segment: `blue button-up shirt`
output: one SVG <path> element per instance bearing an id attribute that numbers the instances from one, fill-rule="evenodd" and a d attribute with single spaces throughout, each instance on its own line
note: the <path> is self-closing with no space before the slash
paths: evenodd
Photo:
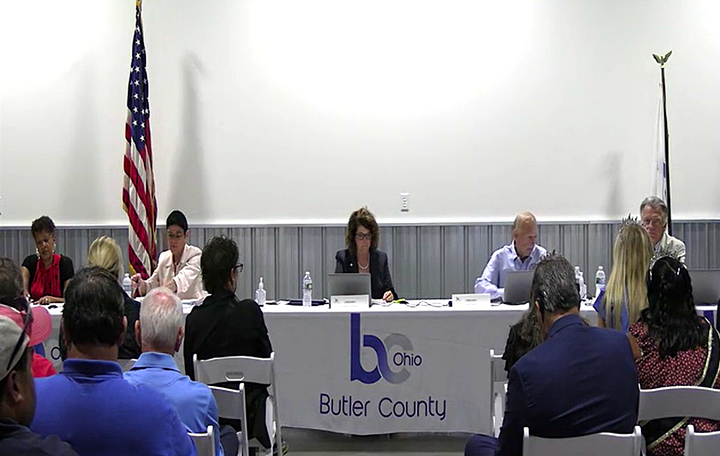
<path id="1" fill-rule="evenodd" d="M 503 298 L 504 294 L 504 287 L 507 274 L 510 271 L 525 271 L 529 270 L 538 263 L 541 258 L 547 253 L 546 249 L 538 245 L 535 245 L 529 256 L 522 262 L 515 249 L 514 242 L 495 251 L 488 262 L 481 276 L 476 279 L 475 286 L 475 293 L 487 293 L 491 294 L 491 299 L 499 298 Z"/>
<path id="2" fill-rule="evenodd" d="M 220 440 L 217 404 L 208 386 L 201 383 L 192 381 L 188 376 L 181 374 L 172 356 L 168 354 L 153 352 L 145 352 L 139 358 L 130 371 L 125 373 L 125 379 L 135 385 L 146 385 L 162 393 L 177 410 L 181 420 L 190 431 L 196 433 L 205 433 L 208 425 L 212 425 L 214 430 L 216 454 L 220 456 L 224 455 Z"/>
<path id="3" fill-rule="evenodd" d="M 35 380 L 37 405 L 31 430 L 43 436 L 56 435 L 71 446 L 80 456 L 121 456 L 136 454 L 163 456 L 196 455 L 196 448 L 173 406 L 159 393 L 145 386 L 133 385 L 124 379 L 121 367 L 116 362 L 78 359 L 67 359 L 63 364 L 62 372 L 54 376 Z"/>

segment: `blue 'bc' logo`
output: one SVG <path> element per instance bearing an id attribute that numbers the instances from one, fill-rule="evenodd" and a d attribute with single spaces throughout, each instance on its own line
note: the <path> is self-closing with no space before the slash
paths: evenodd
<path id="1" fill-rule="evenodd" d="M 365 384 L 373 384 L 383 378 L 390 383 L 397 384 L 404 382 L 409 378 L 410 374 L 406 366 L 418 366 L 422 364 L 422 358 L 418 355 L 410 353 L 414 348 L 411 342 L 405 335 L 393 333 L 387 336 L 384 341 L 373 335 L 365 334 L 362 341 L 362 348 L 360 341 L 361 334 L 360 327 L 360 313 L 351 313 L 351 350 L 350 377 L 351 381 L 357 380 Z M 365 370 L 361 362 L 361 352 L 363 346 L 374 350 L 377 356 L 377 367 L 369 371 Z M 396 346 L 401 348 L 404 352 L 396 352 L 392 358 L 392 364 L 403 368 L 397 372 L 390 369 L 388 357 L 388 349 Z"/>

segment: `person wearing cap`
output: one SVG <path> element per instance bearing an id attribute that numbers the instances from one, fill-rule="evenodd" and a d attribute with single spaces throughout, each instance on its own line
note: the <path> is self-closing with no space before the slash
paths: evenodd
<path id="1" fill-rule="evenodd" d="M 61 325 L 64 329 L 65 344 L 68 350 L 68 359 L 64 360 L 62 372 L 54 376 L 36 380 L 37 410 L 29 429 L 43 436 L 56 435 L 70 444 L 79 455 L 121 455 L 138 454 L 177 456 L 196 455 L 197 450 L 174 408 L 161 393 L 143 385 L 135 386 L 125 380 L 118 360 L 118 346 L 122 343 L 127 324 L 123 306 L 123 291 L 115 276 L 105 269 L 98 267 L 86 267 L 79 271 L 67 287 Z"/>
<path id="2" fill-rule="evenodd" d="M 26 303 L 22 311 L 0 304 L 0 455 L 49 456 L 78 456 L 68 444 L 53 435 L 44 437 L 30 431 L 28 427 L 32 421 L 36 407 L 35 388 L 31 368 L 32 342 L 34 333 L 43 329 L 39 327 L 42 323 L 34 319 L 32 311 Z"/>
<path id="3" fill-rule="evenodd" d="M 0 302 L 19 310 L 28 306 L 23 291 L 23 281 L 20 268 L 11 258 L 0 258 Z M 49 336 L 52 330 L 52 322 L 51 317 L 48 312 L 44 307 L 37 306 L 34 311 L 35 327 L 32 338 L 30 342 L 31 347 L 43 343 Z M 52 363 L 47 359 L 37 353 L 33 349 L 31 357 L 31 365 L 33 377 L 38 378 L 50 376 L 56 373 Z"/>
<path id="4" fill-rule="evenodd" d="M 201 249 L 187 243 L 190 237 L 187 219 L 181 211 L 175 209 L 168 217 L 166 222 L 168 249 L 160 254 L 156 269 L 148 279 L 144 280 L 140 274 L 133 275 L 131 279 L 133 283 L 137 288 L 139 295 L 144 295 L 153 288 L 163 286 L 168 288 L 175 293 L 182 299 L 191 300 L 199 300 L 205 295 L 203 291 L 200 265 L 202 253 Z"/>

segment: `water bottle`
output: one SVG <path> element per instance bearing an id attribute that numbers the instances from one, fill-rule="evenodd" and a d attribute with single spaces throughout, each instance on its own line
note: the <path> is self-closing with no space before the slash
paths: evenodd
<path id="1" fill-rule="evenodd" d="M 264 288 L 263 277 L 260 277 L 258 288 L 255 293 L 256 301 L 257 302 L 259 306 L 264 306 L 266 301 L 266 291 Z"/>
<path id="2" fill-rule="evenodd" d="M 595 286 L 596 284 L 595 293 L 597 297 L 605 288 L 606 284 L 606 276 L 604 271 L 603 266 L 599 266 L 595 278 Z"/>
<path id="3" fill-rule="evenodd" d="M 125 292 L 129 295 L 133 294 L 132 293 L 132 281 L 131 281 L 129 273 L 125 273 L 122 282 L 122 287 Z"/>
<path id="4" fill-rule="evenodd" d="M 311 276 L 309 271 L 306 271 L 303 280 L 302 284 L 303 292 L 303 307 L 312 307 L 312 292 L 313 284 Z"/>
<path id="5" fill-rule="evenodd" d="M 580 268 L 579 266 L 575 266 L 574 268 L 575 278 L 575 282 L 577 290 L 580 294 Z"/>
<path id="6" fill-rule="evenodd" d="M 581 300 L 582 300 L 586 299 L 587 295 L 587 287 L 584 281 L 584 276 L 582 271 L 580 271 L 579 280 L 579 288 L 580 296 Z"/>

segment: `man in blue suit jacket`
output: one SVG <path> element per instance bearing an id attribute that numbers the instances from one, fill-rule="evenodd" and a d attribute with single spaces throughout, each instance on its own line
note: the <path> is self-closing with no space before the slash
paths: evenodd
<path id="1" fill-rule="evenodd" d="M 523 427 L 528 426 L 532 435 L 557 438 L 579 436 L 601 432 L 631 433 L 636 424 L 639 395 L 637 372 L 629 339 L 621 332 L 584 325 L 579 315 L 580 298 L 575 283 L 573 266 L 560 254 L 552 254 L 545 257 L 538 265 L 534 274 L 531 292 L 531 301 L 536 309 L 545 341 L 518 361 L 510 371 L 506 409 L 499 439 L 476 434 L 466 445 L 465 454 L 471 456 L 494 454 L 504 456 L 520 456 L 522 452 Z"/>

